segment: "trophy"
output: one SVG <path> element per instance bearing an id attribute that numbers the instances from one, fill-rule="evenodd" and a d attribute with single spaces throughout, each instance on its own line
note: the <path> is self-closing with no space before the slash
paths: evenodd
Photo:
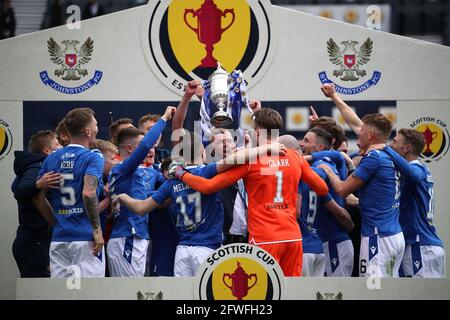
<path id="1" fill-rule="evenodd" d="M 215 113 L 211 119 L 211 123 L 218 128 L 227 126 L 232 123 L 232 119 L 230 115 L 224 110 L 228 101 L 228 80 L 229 76 L 227 72 L 223 69 L 221 67 L 220 63 L 218 63 L 218 68 L 212 73 L 208 79 L 210 86 L 210 98 L 212 102 L 216 105 L 219 110 Z"/>
<path id="2" fill-rule="evenodd" d="M 426 144 L 425 150 L 423 151 L 423 155 L 427 157 L 429 157 L 433 155 L 434 153 L 431 149 L 430 147 L 434 139 L 436 139 L 437 135 L 437 132 L 433 132 L 429 129 L 428 125 L 423 133 L 423 134 Z"/>
<path id="3" fill-rule="evenodd" d="M 233 9 L 220 10 L 212 0 L 205 0 L 200 9 L 196 10 L 192 9 L 185 9 L 184 17 L 184 21 L 188 27 L 196 33 L 199 41 L 204 44 L 205 44 L 206 56 L 202 59 L 200 67 L 203 68 L 213 68 L 217 65 L 217 61 L 213 56 L 214 44 L 220 42 L 222 34 L 228 29 L 229 29 L 234 22 L 235 18 L 235 14 Z M 228 13 L 232 15 L 232 20 L 226 28 L 222 28 L 222 17 L 226 17 Z M 197 29 L 190 25 L 187 19 L 188 14 L 190 14 L 195 18 L 197 18 Z"/>
<path id="4" fill-rule="evenodd" d="M 221 66 L 218 62 L 217 69 L 209 76 L 208 80 L 204 80 L 202 84 L 204 89 L 204 93 L 201 101 L 199 119 L 200 117 L 199 125 L 202 132 L 202 139 L 206 146 L 209 142 L 212 134 L 210 130 L 212 126 L 218 128 L 239 129 L 238 143 L 240 147 L 243 141 L 243 131 L 239 126 L 241 118 L 241 112 L 244 107 L 250 112 L 252 112 L 248 100 L 246 82 L 243 77 L 242 71 L 235 70 L 229 74 Z"/>
<path id="5" fill-rule="evenodd" d="M 247 274 L 241 266 L 241 262 L 237 261 L 237 267 L 233 274 L 224 273 L 222 278 L 224 285 L 230 289 L 233 296 L 237 298 L 237 300 L 243 300 L 244 297 L 247 296 L 249 290 L 255 286 L 257 282 L 257 274 Z M 249 286 L 249 280 L 254 277 L 254 283 Z M 231 279 L 231 286 L 227 284 L 225 279 Z"/>

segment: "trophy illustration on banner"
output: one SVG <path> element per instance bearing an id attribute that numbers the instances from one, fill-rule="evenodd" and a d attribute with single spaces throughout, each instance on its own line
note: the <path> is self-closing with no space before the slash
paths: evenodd
<path id="1" fill-rule="evenodd" d="M 212 0 L 205 0 L 199 9 L 196 10 L 192 9 L 185 9 L 184 20 L 187 26 L 196 33 L 199 41 L 205 45 L 206 55 L 201 62 L 200 68 L 215 68 L 217 65 L 217 61 L 213 56 L 214 44 L 218 43 L 221 39 L 222 34 L 233 25 L 235 18 L 235 14 L 233 9 L 225 9 L 224 11 L 220 10 Z M 232 19 L 228 26 L 222 29 L 222 17 L 226 17 L 228 14 L 232 14 Z M 193 18 L 197 18 L 197 28 L 192 27 L 187 20 L 188 14 L 192 14 Z"/>
<path id="2" fill-rule="evenodd" d="M 436 139 L 438 133 L 437 132 L 433 132 L 429 129 L 428 125 L 423 133 L 423 134 L 426 144 L 425 151 L 424 149 L 423 155 L 427 157 L 429 157 L 433 155 L 434 154 L 430 147 L 434 139 Z"/>
<path id="3" fill-rule="evenodd" d="M 255 286 L 257 282 L 257 274 L 247 274 L 243 268 L 242 269 L 241 264 L 238 260 L 236 269 L 233 274 L 225 273 L 223 275 L 223 284 L 230 289 L 233 296 L 237 298 L 237 300 L 243 300 L 243 297 L 247 296 L 249 290 Z M 231 279 L 231 286 L 227 284 L 225 280 L 226 278 Z M 249 287 L 249 280 L 254 277 L 254 283 Z"/>

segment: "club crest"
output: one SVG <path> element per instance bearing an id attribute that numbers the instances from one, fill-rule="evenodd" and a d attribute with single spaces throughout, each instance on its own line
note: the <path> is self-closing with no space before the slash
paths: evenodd
<path id="1" fill-rule="evenodd" d="M 68 82 L 73 83 L 81 80 L 89 74 L 87 67 L 87 63 L 91 62 L 94 49 L 94 41 L 89 37 L 79 46 L 81 42 L 77 40 L 62 40 L 60 46 L 51 36 L 47 43 L 47 47 L 50 59 L 57 67 L 52 73 L 56 77 Z M 61 93 L 72 94 L 82 93 L 100 82 L 103 72 L 96 70 L 93 77 L 85 83 L 76 87 L 69 87 L 60 84 L 51 79 L 47 71 L 43 71 L 40 73 L 40 77 L 43 83 L 48 86 Z"/>
<path id="2" fill-rule="evenodd" d="M 362 80 L 367 76 L 366 65 L 371 60 L 371 56 L 374 48 L 374 42 L 368 37 L 360 46 L 358 41 L 352 40 L 341 41 L 339 46 L 331 37 L 327 42 L 327 51 L 330 62 L 336 66 L 332 73 L 334 79 L 338 81 L 350 82 L 358 82 Z M 381 76 L 381 72 L 375 70 L 372 77 L 364 83 L 354 88 L 346 88 L 335 83 L 337 92 L 345 94 L 355 94 L 360 93 L 377 84 Z M 329 83 L 334 82 L 327 75 L 325 71 L 319 73 L 319 78 L 322 83 Z"/>
<path id="3" fill-rule="evenodd" d="M 75 40 L 63 40 L 64 49 L 61 48 L 53 38 L 50 38 L 47 43 L 51 61 L 61 68 L 55 70 L 54 73 L 57 77 L 60 77 L 64 80 L 70 81 L 79 80 L 88 74 L 87 69 L 83 69 L 83 65 L 87 64 L 91 60 L 94 44 L 93 40 L 89 37 L 83 44 L 80 49 L 76 49 L 80 42 Z"/>
<path id="4" fill-rule="evenodd" d="M 361 67 L 369 62 L 373 47 L 373 41 L 369 38 L 357 49 L 358 41 L 342 41 L 343 48 L 339 47 L 331 37 L 327 44 L 327 49 L 329 56 L 331 62 L 340 68 L 333 71 L 333 75 L 343 81 L 355 81 L 362 77 L 366 77 L 366 71 Z"/>

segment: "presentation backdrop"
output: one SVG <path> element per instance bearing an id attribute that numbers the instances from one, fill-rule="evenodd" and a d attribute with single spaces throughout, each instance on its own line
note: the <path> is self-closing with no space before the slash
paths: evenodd
<path id="1" fill-rule="evenodd" d="M 450 92 L 448 88 L 450 69 L 450 48 L 360 27 L 274 6 L 267 0 L 215 0 L 218 28 L 216 33 L 203 32 L 207 20 L 197 11 L 210 0 L 154 0 L 147 5 L 81 22 L 81 29 L 70 29 L 64 26 L 0 41 L 0 201 L 0 251 L 3 257 L 0 262 L 0 298 L 14 298 L 18 272 L 10 250 L 17 225 L 17 207 L 10 190 L 13 174 L 14 150 L 21 150 L 32 132 L 42 128 L 54 128 L 58 120 L 72 107 L 92 106 L 98 114 L 101 138 L 105 136 L 111 110 L 114 117 L 129 116 L 135 119 L 146 113 L 159 113 L 168 103 L 176 104 L 183 92 L 186 82 L 192 79 L 206 79 L 219 61 L 226 70 L 241 69 L 249 85 L 248 95 L 280 110 L 285 118 L 287 129 L 300 137 L 306 129 L 309 104 L 317 106 L 319 114 L 334 116 L 339 121 L 343 121 L 319 90 L 323 82 L 334 82 L 342 96 L 361 114 L 380 111 L 397 120 L 397 127 L 416 127 L 420 130 L 430 129 L 433 137 L 426 157 L 436 183 L 435 222 L 446 247 L 450 247 L 450 237 L 443 232 L 450 228 L 449 210 L 446 200 L 450 186 L 446 177 L 449 172 L 448 133 Z M 198 103 L 193 103 L 187 123 L 197 118 Z M 447 253 L 447 266 L 450 261 Z"/>
<path id="2" fill-rule="evenodd" d="M 15 283 L 19 273 L 14 259 L 12 253 L 12 245 L 18 224 L 18 219 L 17 204 L 12 194 L 10 187 L 15 175 L 13 170 L 14 154 L 14 150 L 22 150 L 23 128 L 22 101 L 0 101 L 0 200 L 0 251 L 2 258 L 0 261 L 2 271 L 0 274 L 0 299 L 11 298 L 15 298 Z"/>

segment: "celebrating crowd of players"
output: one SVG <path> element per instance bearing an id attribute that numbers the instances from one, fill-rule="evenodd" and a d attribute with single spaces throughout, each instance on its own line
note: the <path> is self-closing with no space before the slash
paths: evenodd
<path id="1" fill-rule="evenodd" d="M 110 126 L 110 141 L 96 139 L 98 130 L 94 112 L 88 108 L 78 108 L 68 112 L 55 131 L 39 131 L 31 137 L 28 152 L 17 151 L 14 166 L 16 177 L 11 187 L 19 206 L 19 227 L 13 245 L 13 253 L 22 277 L 69 277 L 76 273 L 82 277 L 194 276 L 200 266 L 214 250 L 224 244 L 246 242 L 262 247 L 277 260 L 286 276 L 352 276 L 355 272 L 361 276 L 376 275 L 382 277 L 445 277 L 445 253 L 433 223 L 434 198 L 431 172 L 418 159 L 425 145 L 423 134 L 412 129 L 401 128 L 388 146 L 392 125 L 382 114 L 367 114 L 361 120 L 336 92 L 333 83 L 321 86 L 322 93 L 333 101 L 345 120 L 358 137 L 359 154 L 349 157 L 343 129 L 331 118 L 312 115 L 310 129 L 300 141 L 291 135 L 279 136 L 284 121 L 278 112 L 252 100 L 252 129 L 245 133 L 242 146 L 237 146 L 232 131 L 215 127 L 207 143 L 199 136 L 182 128 L 193 95 L 202 97 L 203 89 L 198 80 L 190 82 L 177 108 L 168 106 L 163 116 L 148 115 L 140 118 L 138 130 L 130 119 L 119 119 Z M 172 152 L 158 147 L 164 127 L 172 120 Z M 349 237 L 355 226 L 354 220 L 360 220 L 360 238 Z"/>

